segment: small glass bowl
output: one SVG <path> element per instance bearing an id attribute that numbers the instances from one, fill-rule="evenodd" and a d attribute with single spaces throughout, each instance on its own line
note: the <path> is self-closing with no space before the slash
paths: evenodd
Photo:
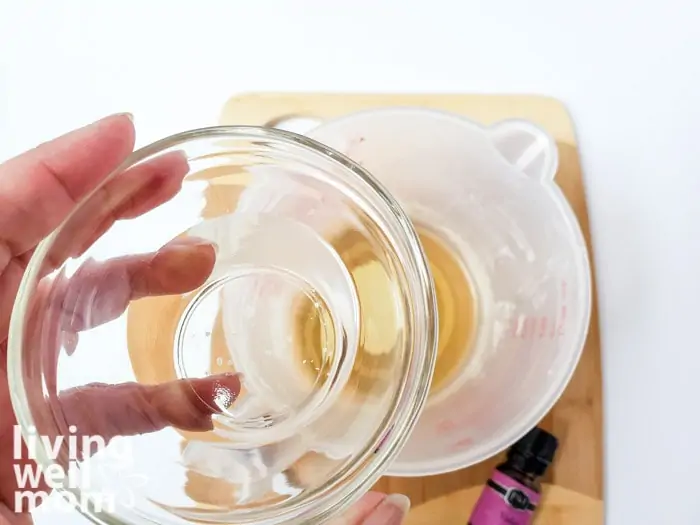
<path id="1" fill-rule="evenodd" d="M 95 523 L 114 524 L 257 523 L 320 523 L 347 508 L 380 477 L 406 441 L 426 400 L 436 355 L 437 319 L 433 283 L 418 236 L 401 207 L 367 171 L 343 155 L 311 139 L 288 132 L 258 127 L 217 127 L 179 133 L 137 151 L 72 213 L 35 251 L 25 274 L 12 316 L 9 343 L 9 374 L 13 405 L 28 449 L 42 468 L 65 473 L 51 485 Z M 383 298 L 380 306 L 357 293 L 356 283 L 348 270 L 349 258 L 366 265 Z M 377 355 L 360 358 L 356 350 L 371 337 L 381 341 Z M 339 254 L 337 239 L 353 238 L 363 250 Z M 377 316 L 384 320 L 380 336 L 367 315 Z"/>

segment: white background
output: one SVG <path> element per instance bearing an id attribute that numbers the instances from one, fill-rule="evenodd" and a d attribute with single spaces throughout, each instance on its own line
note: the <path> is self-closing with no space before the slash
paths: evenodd
<path id="1" fill-rule="evenodd" d="M 0 1 L 0 160 L 110 112 L 133 111 L 140 144 L 183 129 L 215 123 L 222 104 L 233 93 L 257 90 L 335 91 L 492 92 L 548 94 L 560 98 L 572 113 L 578 133 L 593 228 L 603 340 L 606 442 L 606 524 L 700 524 L 700 506 L 694 493 L 700 464 L 700 416 L 695 405 L 700 398 L 700 132 L 700 64 L 699 9 L 690 1 L 541 0 L 427 1 L 331 0 L 123 1 Z M 38 518 L 40 524 L 84 523 L 82 517 L 66 516 Z"/>

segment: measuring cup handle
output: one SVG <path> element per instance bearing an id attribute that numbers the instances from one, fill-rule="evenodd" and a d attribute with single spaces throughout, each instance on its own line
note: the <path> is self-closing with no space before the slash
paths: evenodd
<path id="1" fill-rule="evenodd" d="M 558 167 L 558 151 L 555 141 L 548 133 L 529 121 L 512 119 L 500 122 L 489 128 L 489 134 L 493 144 L 507 162 L 526 175 L 541 181 L 553 181 Z"/>

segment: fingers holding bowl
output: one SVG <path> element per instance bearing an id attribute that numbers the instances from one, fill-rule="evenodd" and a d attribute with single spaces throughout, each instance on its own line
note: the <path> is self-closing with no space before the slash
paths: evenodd
<path id="1" fill-rule="evenodd" d="M 57 291 L 50 305 L 61 313 L 61 329 L 77 332 L 92 328 L 113 320 L 123 314 L 131 301 L 146 297 L 189 293 L 203 285 L 212 272 L 216 261 L 216 248 L 211 242 L 195 237 L 185 237 L 173 240 L 154 253 L 120 257 L 101 262 L 88 260 L 70 277 L 61 274 L 52 287 Z"/>
<path id="2" fill-rule="evenodd" d="M 132 301 L 146 297 L 189 293 L 204 284 L 213 270 L 216 260 L 216 247 L 209 242 L 195 237 L 174 239 L 155 253 L 127 256 L 99 262 L 88 259 L 70 276 L 65 272 L 43 278 L 34 297 L 26 337 L 30 338 L 32 348 L 40 353 L 41 371 L 31 364 L 32 358 L 28 356 L 28 366 L 33 369 L 33 376 L 42 375 L 48 391 L 55 393 L 58 361 L 62 349 L 70 356 L 77 350 L 80 332 L 91 329 L 114 320 L 122 315 Z"/>
<path id="3" fill-rule="evenodd" d="M 118 221 L 136 218 L 171 200 L 181 189 L 183 181 L 189 170 L 189 164 L 184 153 L 179 151 L 171 151 L 130 168 L 116 175 L 88 198 L 63 226 L 45 259 L 44 273 L 59 267 L 69 257 L 78 257 L 84 253 Z"/>
<path id="4" fill-rule="evenodd" d="M 174 381 L 156 385 L 144 385 L 136 383 L 126 383 L 114 385 L 104 384 L 91 384 L 63 391 L 59 397 L 62 411 L 67 422 L 75 428 L 74 435 L 101 436 L 107 442 L 117 436 L 130 436 L 160 431 L 167 427 L 196 432 L 205 432 L 213 429 L 212 415 L 221 413 L 234 403 L 240 392 L 241 385 L 239 376 L 231 373 L 208 377 Z"/>

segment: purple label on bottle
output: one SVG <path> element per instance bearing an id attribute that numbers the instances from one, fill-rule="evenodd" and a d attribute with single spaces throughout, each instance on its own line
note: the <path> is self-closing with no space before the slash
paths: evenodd
<path id="1" fill-rule="evenodd" d="M 506 475 L 496 470 L 485 487 L 475 507 L 467 525 L 527 525 L 531 523 L 533 514 L 540 498 L 539 494 Z"/>

